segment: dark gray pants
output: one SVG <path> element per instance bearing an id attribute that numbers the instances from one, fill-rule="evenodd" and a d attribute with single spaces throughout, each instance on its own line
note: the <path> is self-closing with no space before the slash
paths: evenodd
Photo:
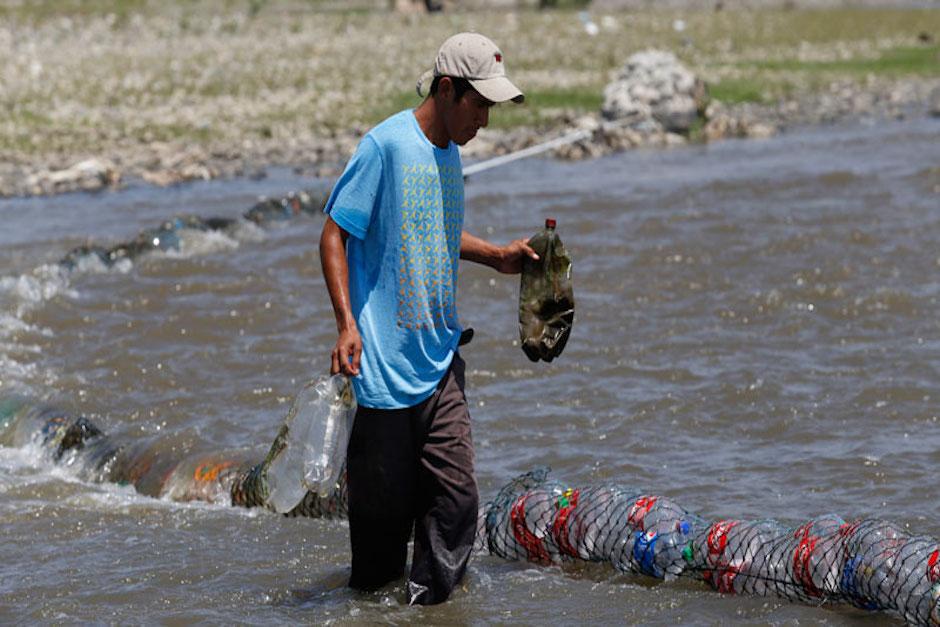
<path id="1" fill-rule="evenodd" d="M 357 412 L 347 454 L 347 467 L 352 573 L 349 585 L 356 589 L 373 590 L 403 576 L 409 537 L 414 529 L 414 548 L 408 586 L 409 604 L 433 604 L 445 601 L 464 574 L 473 544 L 478 506 L 478 492 L 473 470 L 474 454 L 472 444 L 469 412 L 464 392 L 464 361 L 455 353 L 451 367 L 430 398 L 413 407 L 394 410 L 384 410 L 361 407 Z"/>

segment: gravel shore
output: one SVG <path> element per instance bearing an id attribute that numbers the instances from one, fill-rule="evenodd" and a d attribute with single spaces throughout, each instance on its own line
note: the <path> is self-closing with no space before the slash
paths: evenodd
<path id="1" fill-rule="evenodd" d="M 579 128 L 600 129 L 589 139 L 557 151 L 558 157 L 581 158 L 641 145 L 661 145 L 744 136 L 764 136 L 798 125 L 825 123 L 848 118 L 894 118 L 907 115 L 940 114 L 940 72 L 861 72 L 843 63 L 874 59 L 896 49 L 935 49 L 940 32 L 940 10 L 833 10 L 826 14 L 803 11 L 631 11 L 616 7 L 584 14 L 568 11 L 468 11 L 434 15 L 312 10 L 308 4 L 288 2 L 266 5 L 256 14 L 231 4 L 209 2 L 149 5 L 144 10 L 36 15 L 8 8 L 0 14 L 0 48 L 9 51 L 0 71 L 0 97 L 7 113 L 0 121 L 0 196 L 46 194 L 119 185 L 136 179 L 163 186 L 187 180 L 262 174 L 267 166 L 287 165 L 309 174 L 330 175 L 343 165 L 364 130 L 392 111 L 419 104 L 412 86 L 442 40 L 457 30 L 479 30 L 502 44 L 512 76 L 530 95 L 522 117 L 501 105 L 491 117 L 512 119 L 509 125 L 483 131 L 464 153 L 473 160 L 512 151 Z M 758 78 L 757 97 L 736 103 L 712 99 L 702 131 L 690 137 L 660 133 L 620 133 L 603 130 L 599 110 L 590 107 L 632 52 L 654 47 L 671 50 L 709 86 Z M 818 65 L 822 72 L 773 66 L 780 58 Z M 746 74 L 747 63 L 760 69 Z"/>

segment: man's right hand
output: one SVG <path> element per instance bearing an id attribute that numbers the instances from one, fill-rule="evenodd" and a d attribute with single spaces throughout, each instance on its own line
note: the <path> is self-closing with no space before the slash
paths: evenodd
<path id="1" fill-rule="evenodd" d="M 358 331 L 354 326 L 341 332 L 331 355 L 331 375 L 342 373 L 347 376 L 358 376 L 362 349 L 362 341 Z"/>
<path id="2" fill-rule="evenodd" d="M 331 375 L 342 373 L 347 376 L 358 376 L 362 346 L 362 341 L 351 310 L 349 294 L 349 272 L 345 249 L 348 234 L 329 217 L 325 221 L 320 240 L 320 255 L 323 272 L 335 314 L 339 336 L 331 355 Z"/>

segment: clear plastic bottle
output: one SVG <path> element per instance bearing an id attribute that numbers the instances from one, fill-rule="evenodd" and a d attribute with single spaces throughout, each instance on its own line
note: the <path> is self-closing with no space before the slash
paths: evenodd
<path id="1" fill-rule="evenodd" d="M 930 612 L 929 617 L 932 624 L 940 624 L 940 583 L 936 583 L 931 589 L 930 596 Z"/>
<path id="2" fill-rule="evenodd" d="M 686 568 L 686 562 L 682 552 L 692 539 L 695 527 L 704 526 L 696 517 L 692 516 L 670 499 L 662 496 L 642 495 L 634 499 L 626 510 L 628 526 L 633 530 L 633 536 L 626 546 L 629 550 L 634 570 L 660 578 L 673 580 Z"/>
<path id="3" fill-rule="evenodd" d="M 568 542 L 577 552 L 580 558 L 592 561 L 610 561 L 615 567 L 625 572 L 631 572 L 628 559 L 617 559 L 624 551 L 623 544 L 629 530 L 622 529 L 622 525 L 617 525 L 617 513 L 628 500 L 617 487 L 599 486 L 580 491 L 578 506 L 570 513 L 568 521 Z"/>
<path id="4" fill-rule="evenodd" d="M 267 503 L 280 513 L 288 512 L 301 502 L 308 490 L 325 497 L 334 488 L 345 461 L 345 455 L 356 409 L 356 403 L 350 382 L 341 374 L 306 384 L 295 399 L 284 423 L 286 437 L 279 437 L 274 446 L 280 446 L 267 468 L 266 473 L 269 494 Z"/>
<path id="5" fill-rule="evenodd" d="M 552 480 L 546 480 L 543 473 L 536 477 L 524 475 L 508 486 L 487 507 L 485 526 L 486 541 L 489 552 L 506 559 L 545 562 L 554 560 L 559 554 L 551 536 L 551 531 L 559 497 L 565 492 L 566 487 Z"/>
<path id="6" fill-rule="evenodd" d="M 846 537 L 845 545 L 848 558 L 858 557 L 853 562 L 855 573 L 852 581 L 854 594 L 879 608 L 895 608 L 895 601 L 891 588 L 892 578 L 889 574 L 895 555 L 907 536 L 899 526 L 879 519 L 867 519 L 852 525 L 851 530 L 845 533 Z"/>
<path id="7" fill-rule="evenodd" d="M 937 544 L 934 539 L 925 537 L 916 537 L 906 540 L 899 550 L 894 561 L 892 571 L 893 579 L 892 592 L 896 602 L 896 609 L 908 623 L 927 623 L 933 609 L 933 600 L 931 592 L 935 579 L 931 571 L 931 557 L 937 555 Z"/>
<path id="8" fill-rule="evenodd" d="M 813 598 L 831 596 L 839 593 L 841 578 L 845 557 L 841 531 L 847 523 L 840 517 L 835 515 L 826 515 L 811 519 L 799 527 L 794 533 L 795 544 L 792 560 L 794 582 L 801 586 L 806 594 Z"/>
<path id="9" fill-rule="evenodd" d="M 316 405 L 308 405 L 308 411 L 312 414 L 304 450 L 304 487 L 324 498 L 335 488 L 345 463 L 345 458 L 356 410 L 356 403 L 351 385 L 347 377 L 336 375 L 318 385 L 319 399 Z"/>
<path id="10" fill-rule="evenodd" d="M 790 545 L 790 531 L 775 520 L 760 520 L 743 523 L 736 529 L 741 536 L 738 561 L 742 564 L 748 564 L 747 568 L 743 568 L 733 582 L 736 594 L 754 594 L 762 596 L 775 595 L 783 595 L 777 590 L 786 590 L 789 583 L 787 575 L 788 562 L 785 556 Z"/>

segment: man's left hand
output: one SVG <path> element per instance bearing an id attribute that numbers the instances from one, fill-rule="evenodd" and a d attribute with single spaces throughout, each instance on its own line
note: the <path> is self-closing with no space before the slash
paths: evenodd
<path id="1" fill-rule="evenodd" d="M 523 262 L 526 257 L 536 261 L 539 260 L 539 256 L 528 244 L 527 239 L 517 239 L 500 248 L 500 256 L 493 268 L 502 273 L 515 274 L 522 272 Z"/>

